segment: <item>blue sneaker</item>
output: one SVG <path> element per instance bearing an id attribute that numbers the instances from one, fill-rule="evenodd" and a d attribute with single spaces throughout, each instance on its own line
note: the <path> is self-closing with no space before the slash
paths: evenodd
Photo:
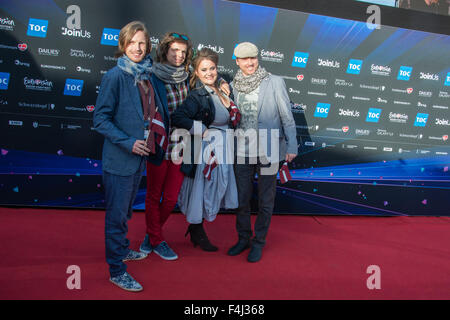
<path id="1" fill-rule="evenodd" d="M 130 250 L 127 255 L 122 261 L 124 262 L 126 261 L 141 260 L 146 258 L 147 256 L 147 254 L 141 252 L 133 251 L 135 250 Z"/>
<path id="2" fill-rule="evenodd" d="M 143 242 L 140 246 L 139 251 L 146 254 L 150 254 L 152 251 L 153 250 L 151 245 L 149 241 L 149 237 L 147 233 L 146 235 Z"/>
<path id="3" fill-rule="evenodd" d="M 136 281 L 131 277 L 131 275 L 126 272 L 125 273 L 119 276 L 115 277 L 111 277 L 109 280 L 116 285 L 121 288 L 125 290 L 134 292 L 138 292 L 143 290 L 143 287 Z"/>
<path id="4" fill-rule="evenodd" d="M 178 257 L 176 253 L 171 249 L 165 241 L 163 241 L 157 246 L 153 248 L 153 251 L 157 254 L 162 258 L 166 260 L 174 260 L 178 259 Z"/>

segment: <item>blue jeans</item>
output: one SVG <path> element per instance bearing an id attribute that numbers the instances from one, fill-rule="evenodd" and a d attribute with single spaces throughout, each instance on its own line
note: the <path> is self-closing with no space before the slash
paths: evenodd
<path id="1" fill-rule="evenodd" d="M 106 260 L 109 265 L 109 269 L 111 277 L 115 277 L 121 275 L 126 272 L 127 267 L 123 260 L 129 252 L 129 240 L 126 238 L 128 230 L 127 221 L 132 217 L 132 209 L 140 184 L 144 162 L 143 160 L 141 167 L 134 175 L 128 176 L 119 176 L 103 171 L 103 181 L 105 189 L 105 201 L 106 205 L 105 226 L 105 242 Z"/>

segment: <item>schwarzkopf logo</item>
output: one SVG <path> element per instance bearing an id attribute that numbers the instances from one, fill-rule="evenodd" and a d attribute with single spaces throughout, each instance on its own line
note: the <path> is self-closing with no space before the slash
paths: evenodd
<path id="1" fill-rule="evenodd" d="M 267 61 L 272 62 L 282 63 L 284 59 L 284 54 L 280 52 L 276 51 L 266 50 L 262 49 L 261 52 L 261 58 L 263 61 Z"/>
<path id="2" fill-rule="evenodd" d="M 70 29 L 66 27 L 61 27 L 62 32 L 61 34 L 65 36 L 67 36 L 79 38 L 91 38 L 91 34 L 89 31 L 83 30 L 74 29 Z"/>

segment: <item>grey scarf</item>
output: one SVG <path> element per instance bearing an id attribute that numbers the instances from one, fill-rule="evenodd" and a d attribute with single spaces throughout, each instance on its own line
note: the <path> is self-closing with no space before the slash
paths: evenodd
<path id="1" fill-rule="evenodd" d="M 161 63 L 154 63 L 152 69 L 153 73 L 161 80 L 166 83 L 175 84 L 185 81 L 190 74 L 186 71 L 184 66 L 176 67 L 167 64 Z"/>
<path id="2" fill-rule="evenodd" d="M 238 70 L 232 82 L 233 87 L 238 91 L 247 94 L 251 92 L 257 88 L 260 84 L 262 80 L 268 76 L 269 74 L 263 67 L 259 66 L 255 73 L 251 74 L 253 75 L 245 76 L 242 71 L 243 70 Z"/>

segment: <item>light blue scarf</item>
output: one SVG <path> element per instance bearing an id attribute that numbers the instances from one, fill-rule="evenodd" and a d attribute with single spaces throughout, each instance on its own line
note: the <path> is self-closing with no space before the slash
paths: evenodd
<path id="1" fill-rule="evenodd" d="M 137 63 L 133 62 L 129 57 L 124 54 L 124 55 L 119 58 L 117 64 L 119 68 L 133 76 L 135 81 L 135 86 L 139 82 L 145 80 L 150 80 L 151 75 L 152 71 L 152 60 L 150 55 L 147 55 L 141 62 Z"/>

